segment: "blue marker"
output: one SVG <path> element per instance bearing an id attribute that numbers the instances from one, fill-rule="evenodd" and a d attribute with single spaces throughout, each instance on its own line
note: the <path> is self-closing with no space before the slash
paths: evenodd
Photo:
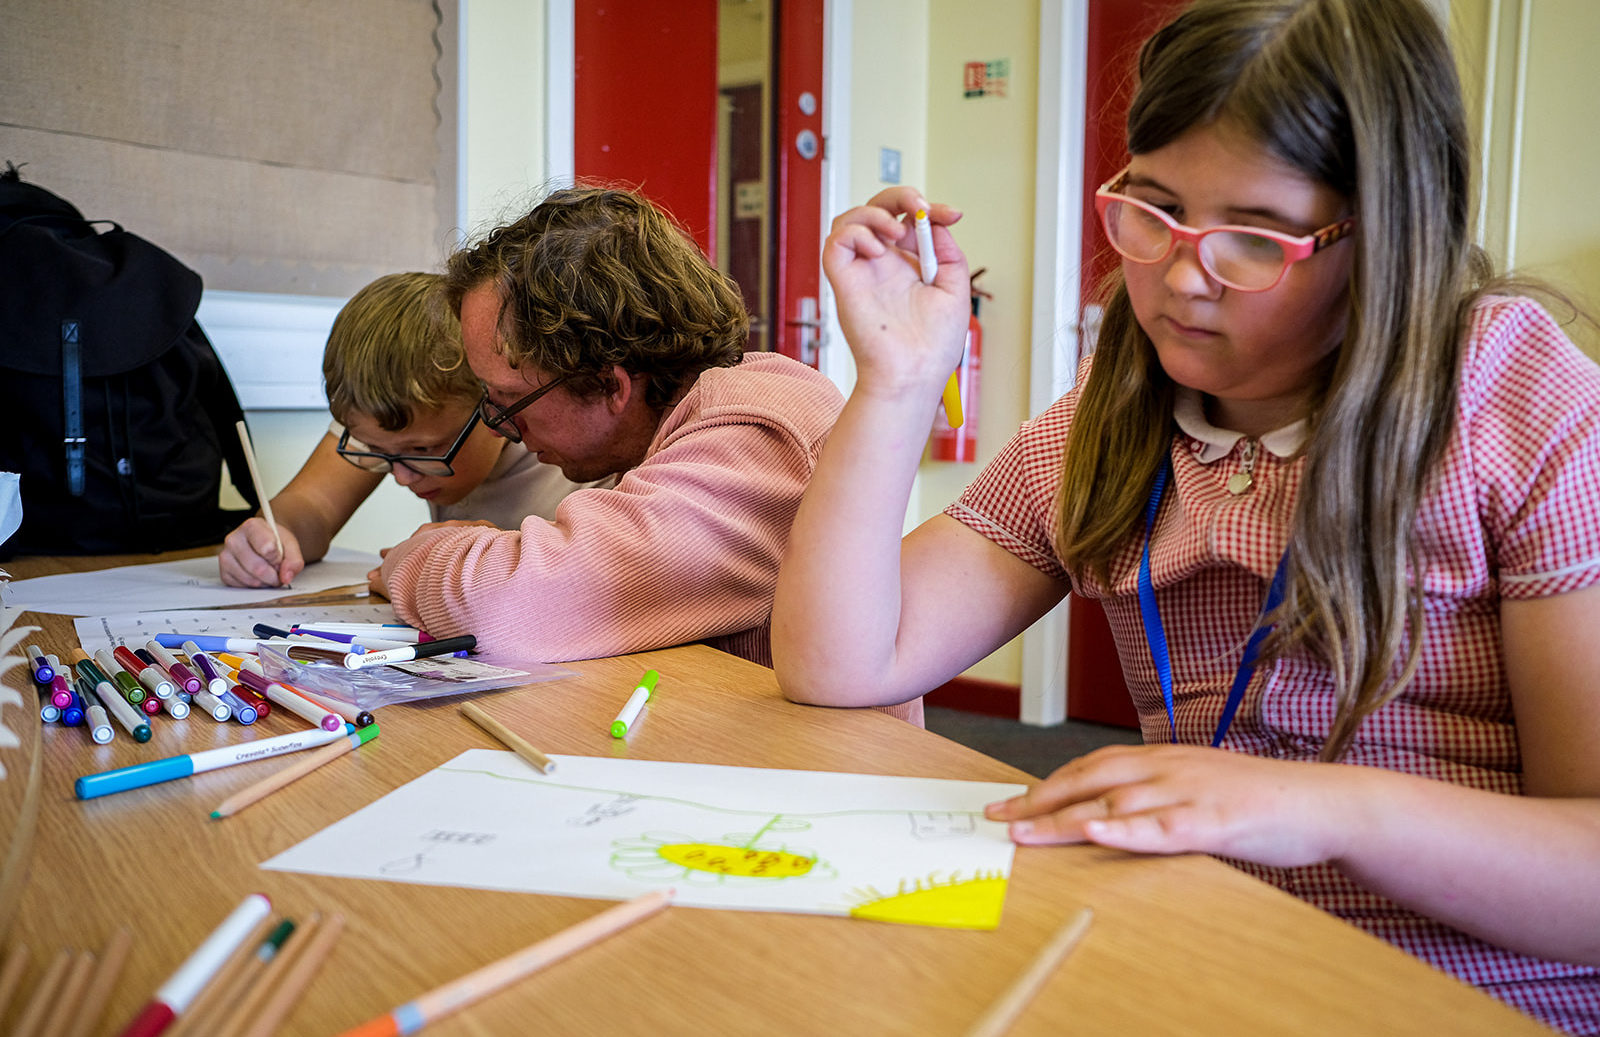
<path id="1" fill-rule="evenodd" d="M 75 693 L 71 703 L 62 709 L 60 716 L 60 722 L 66 726 L 80 726 L 84 723 L 85 713 L 85 705 L 81 696 Z"/>
<path id="2" fill-rule="evenodd" d="M 231 689 L 226 689 L 217 694 L 217 698 L 228 705 L 232 712 L 232 717 L 245 725 L 252 725 L 258 718 L 258 710 L 247 702 Z"/>
<path id="3" fill-rule="evenodd" d="M 88 799 L 186 777 L 212 770 L 290 753 L 331 743 L 354 731 L 353 727 L 346 725 L 338 731 L 331 732 L 319 729 L 310 729 L 239 744 L 137 764 L 79 778 L 74 785 L 78 799 Z"/>
<path id="4" fill-rule="evenodd" d="M 257 638 L 243 638 L 207 635 L 197 635 L 173 633 L 158 633 L 154 639 L 161 647 L 182 649 L 185 641 L 193 641 L 203 652 L 255 653 L 259 641 Z"/>

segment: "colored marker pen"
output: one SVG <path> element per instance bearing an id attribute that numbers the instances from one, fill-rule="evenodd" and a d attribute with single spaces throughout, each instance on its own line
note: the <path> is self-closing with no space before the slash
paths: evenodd
<path id="1" fill-rule="evenodd" d="M 265 697 L 241 683 L 237 683 L 230 690 L 247 704 L 255 709 L 258 719 L 263 719 L 271 715 L 271 703 Z"/>
<path id="2" fill-rule="evenodd" d="M 186 777 L 212 770 L 295 752 L 336 741 L 347 733 L 342 724 L 339 732 L 329 732 L 318 729 L 302 730 L 248 742 L 136 764 L 80 777 L 75 783 L 75 793 L 79 799 L 88 799 Z"/>
<path id="3" fill-rule="evenodd" d="M 433 640 L 431 636 L 411 626 L 399 624 L 321 622 L 307 625 L 296 625 L 293 629 L 298 632 L 314 633 L 318 636 L 328 636 L 333 633 L 365 635 L 376 638 L 404 643 L 416 643 Z"/>
<path id="4" fill-rule="evenodd" d="M 296 634 L 309 635 L 313 639 L 359 646 L 368 650 L 386 650 L 404 647 L 418 642 L 414 640 L 398 640 L 357 633 L 348 633 L 296 627 Z"/>
<path id="5" fill-rule="evenodd" d="M 175 633 L 158 633 L 155 639 L 157 643 L 166 648 L 179 648 L 188 651 L 184 646 L 186 642 L 194 642 L 203 651 L 254 652 L 259 641 L 255 638 L 241 638 L 206 635 L 194 635 Z"/>
<path id="6" fill-rule="evenodd" d="M 151 734 L 150 726 L 139 712 L 107 681 L 94 682 L 93 693 L 117 722 L 122 725 L 136 741 L 141 743 L 149 741 Z"/>
<path id="7" fill-rule="evenodd" d="M 290 688 L 243 668 L 239 673 L 240 682 L 250 688 L 259 692 L 271 702 L 328 731 L 342 730 L 346 723 L 339 715 L 313 703 Z"/>
<path id="8" fill-rule="evenodd" d="M 222 699 L 229 686 L 229 681 L 223 675 L 218 666 L 193 639 L 186 639 L 181 646 L 193 667 L 198 669 L 206 683 L 208 691 Z"/>
<path id="9" fill-rule="evenodd" d="M 931 226 L 926 210 L 918 209 L 915 214 L 914 224 L 917 240 L 921 279 L 924 284 L 931 284 L 937 274 L 938 264 L 934 250 Z M 943 403 L 948 424 L 953 428 L 960 428 L 965 421 L 960 396 L 960 384 L 958 374 L 952 371 L 943 392 Z"/>
<path id="10" fill-rule="evenodd" d="M 56 672 L 51 681 L 48 688 L 50 701 L 58 708 L 65 708 L 70 703 L 73 692 L 68 680 L 68 675 L 64 672 Z"/>
<path id="11" fill-rule="evenodd" d="M 232 711 L 232 717 L 240 723 L 247 726 L 255 723 L 258 718 L 258 711 L 230 688 L 226 688 L 216 695 L 220 700 L 228 705 Z"/>
<path id="12" fill-rule="evenodd" d="M 36 683 L 42 685 L 49 685 L 54 677 L 55 672 L 46 659 L 45 655 L 38 646 L 29 644 L 25 650 L 33 670 L 33 678 Z"/>
<path id="13" fill-rule="evenodd" d="M 463 635 L 456 637 L 446 638 L 401 648 L 357 654 L 347 654 L 344 658 L 344 665 L 352 670 L 370 666 L 409 661 L 414 659 L 465 652 L 477 646 L 474 635 Z"/>
<path id="14" fill-rule="evenodd" d="M 74 695 L 71 703 L 61 709 L 60 722 L 66 726 L 80 726 L 84 723 L 85 711 L 81 697 Z"/>
<path id="15" fill-rule="evenodd" d="M 190 701 L 175 694 L 167 699 L 156 699 L 173 719 L 184 719 L 191 713 Z"/>
<path id="16" fill-rule="evenodd" d="M 118 646 L 112 649 L 113 659 L 135 677 L 146 689 L 159 698 L 165 699 L 170 697 L 176 689 L 174 685 L 160 668 L 149 663 L 124 646 Z"/>
<path id="17" fill-rule="evenodd" d="M 162 712 L 162 700 L 153 696 L 148 696 L 141 700 L 138 704 L 140 711 L 149 716 L 153 716 Z"/>
<path id="18" fill-rule="evenodd" d="M 95 652 L 95 661 L 101 670 L 123 694 L 131 704 L 140 705 L 147 697 L 146 691 L 134 677 L 117 664 L 109 651 L 101 649 Z"/>
<path id="19" fill-rule="evenodd" d="M 210 692 L 202 689 L 194 693 L 191 700 L 192 707 L 204 710 L 217 722 L 224 722 L 230 719 L 232 715 L 231 707 Z"/>
<path id="20" fill-rule="evenodd" d="M 51 702 L 42 702 L 40 708 L 40 718 L 43 723 L 55 723 L 59 721 L 62 709 Z"/>
<path id="21" fill-rule="evenodd" d="M 114 739 L 114 729 L 111 724 L 106 710 L 87 683 L 80 680 L 79 693 L 85 705 L 85 720 L 93 740 L 96 744 L 107 744 Z"/>
<path id="22" fill-rule="evenodd" d="M 192 694 L 204 688 L 204 682 L 186 666 L 178 662 L 165 647 L 154 639 L 146 642 L 146 647 L 158 664 L 165 668 L 178 688 Z"/>
<path id="23" fill-rule="evenodd" d="M 659 676 L 658 671 L 652 670 L 647 671 L 610 727 L 610 732 L 614 738 L 623 738 L 635 722 L 646 701 L 652 696 Z"/>

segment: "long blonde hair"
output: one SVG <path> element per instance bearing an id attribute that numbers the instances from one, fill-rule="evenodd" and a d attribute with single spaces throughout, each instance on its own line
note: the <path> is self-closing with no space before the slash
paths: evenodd
<path id="1" fill-rule="evenodd" d="M 1129 150 L 1138 155 L 1163 147 L 1193 128 L 1220 122 L 1239 128 L 1284 161 L 1347 197 L 1357 218 L 1346 330 L 1310 416 L 1304 475 L 1289 537 L 1290 577 L 1264 659 L 1304 647 L 1330 666 L 1338 709 L 1321 758 L 1339 758 L 1363 721 L 1409 683 L 1418 664 L 1423 626 L 1416 519 L 1426 483 L 1453 430 L 1461 340 L 1470 304 L 1488 269 L 1469 239 L 1469 141 L 1455 68 L 1441 26 L 1419 0 L 1198 0 L 1146 42 L 1139 56 L 1139 84 L 1128 118 Z M 1067 444 L 1061 498 L 1061 557 L 1074 576 L 1105 580 L 1118 549 L 1140 533 L 1150 485 L 1171 448 L 1173 389 L 1134 313 L 1119 277 L 1110 292 L 1092 371 L 1085 383 Z"/>

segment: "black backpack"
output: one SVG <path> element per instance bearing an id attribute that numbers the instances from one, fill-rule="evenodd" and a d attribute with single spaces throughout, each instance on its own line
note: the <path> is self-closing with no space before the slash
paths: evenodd
<path id="1" fill-rule="evenodd" d="M 0 177 L 0 470 L 19 472 L 24 515 L 20 530 L 0 547 L 0 559 L 9 555 L 154 552 L 216 543 L 253 512 L 219 508 L 222 462 L 226 459 L 236 487 L 253 508 L 259 505 L 234 425 L 243 417 L 236 394 L 212 346 L 194 319 L 201 295 L 201 278 L 164 250 L 108 221 L 87 221 L 71 203 L 21 179 L 9 162 Z"/>

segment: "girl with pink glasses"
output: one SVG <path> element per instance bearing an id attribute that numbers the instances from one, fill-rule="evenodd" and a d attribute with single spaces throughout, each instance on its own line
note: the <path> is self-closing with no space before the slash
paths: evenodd
<path id="1" fill-rule="evenodd" d="M 1066 765 L 1020 797 L 989 808 L 1021 844 L 1092 842 L 1142 853 L 1215 853 L 1569 1033 L 1600 1033 L 1600 523 L 1600 373 L 1538 303 L 1493 279 L 1470 237 L 1469 143 L 1453 62 L 1441 27 L 1420 0 L 1199 0 L 1145 43 L 1128 123 L 1129 167 L 1096 193 L 1101 229 L 1122 260 L 1096 347 L 1067 395 L 1025 426 L 951 507 L 901 540 L 905 504 L 943 383 L 961 352 L 968 311 L 968 269 L 952 231 L 961 213 L 898 187 L 837 219 L 823 255 L 860 376 L 802 503 L 776 593 L 772 649 L 781 686 L 794 700 L 843 707 L 906 702 L 941 684 L 1025 629 L 1070 591 L 1102 601 L 1147 745 L 1105 748 Z M 920 283 L 910 216 L 930 212 L 940 269 L 931 284 Z"/>

